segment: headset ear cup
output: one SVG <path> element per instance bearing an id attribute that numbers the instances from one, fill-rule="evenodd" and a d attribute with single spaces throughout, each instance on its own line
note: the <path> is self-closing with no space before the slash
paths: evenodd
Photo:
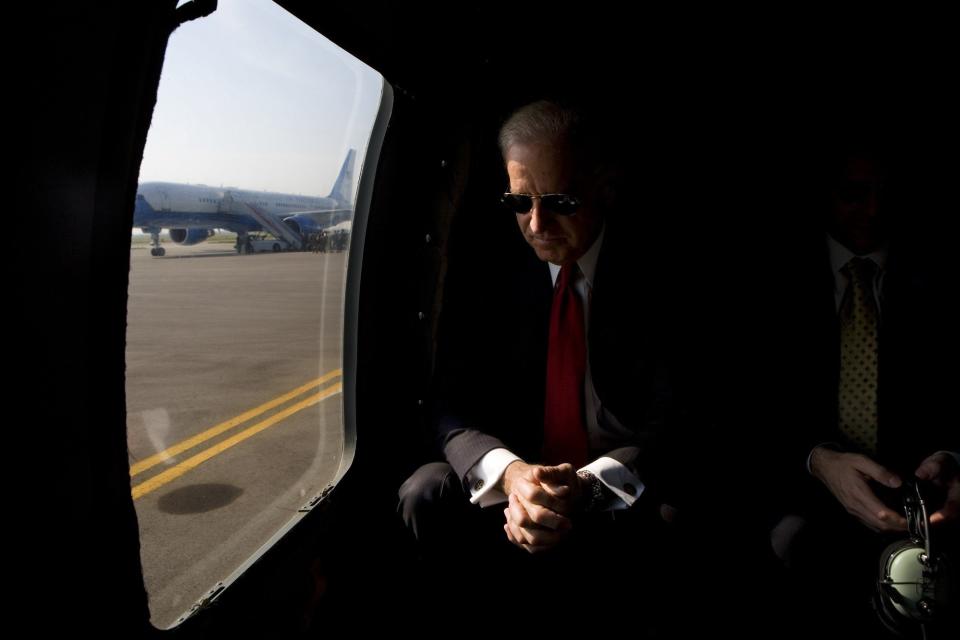
<path id="1" fill-rule="evenodd" d="M 896 609 L 893 604 L 894 593 L 892 587 L 887 584 L 890 578 L 888 570 L 892 557 L 902 549 L 905 544 L 910 544 L 909 540 L 902 540 L 889 544 L 880 555 L 878 562 L 878 569 L 877 588 L 874 595 L 874 608 L 881 622 L 888 630 L 902 637 L 906 632 L 905 620 Z"/>
<path id="2" fill-rule="evenodd" d="M 878 570 L 877 590 L 875 596 L 875 608 L 882 623 L 890 630 L 903 637 L 918 637 L 921 633 L 921 624 L 931 620 L 921 607 L 921 601 L 929 602 L 936 596 L 936 584 L 930 584 L 919 559 L 925 552 L 925 547 L 917 541 L 907 539 L 896 542 L 888 546 L 881 555 Z"/>

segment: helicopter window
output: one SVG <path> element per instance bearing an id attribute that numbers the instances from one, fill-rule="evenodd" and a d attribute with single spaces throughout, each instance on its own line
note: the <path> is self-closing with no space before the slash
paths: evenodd
<path id="1" fill-rule="evenodd" d="M 132 234 L 127 337 L 127 420 L 131 483 L 140 528 L 143 571 L 155 627 L 176 626 L 197 603 L 234 577 L 314 506 L 325 489 L 339 478 L 347 434 L 343 417 L 345 288 L 357 187 L 385 87 L 382 77 L 272 2 L 241 0 L 222 4 L 211 16 L 183 24 L 170 38 L 138 186 Z"/>

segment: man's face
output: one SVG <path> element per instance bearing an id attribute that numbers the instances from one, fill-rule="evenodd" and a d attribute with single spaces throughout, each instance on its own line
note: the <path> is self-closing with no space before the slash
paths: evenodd
<path id="1" fill-rule="evenodd" d="M 533 208 L 527 213 L 517 214 L 517 220 L 524 238 L 534 250 L 539 259 L 559 265 L 570 264 L 579 259 L 590 247 L 600 232 L 601 216 L 591 205 L 591 193 L 577 193 L 572 168 L 567 151 L 555 144 L 519 144 L 510 147 L 505 154 L 506 167 L 510 183 L 510 192 L 534 195 L 561 193 L 576 197 L 581 201 L 581 205 L 574 215 L 565 216 L 546 211 L 539 199 L 533 199 Z"/>
<path id="2" fill-rule="evenodd" d="M 847 159 L 843 172 L 833 185 L 828 223 L 829 231 L 833 237 L 855 253 L 862 255 L 878 250 L 886 242 L 886 231 L 881 206 L 881 178 L 875 161 L 868 157 L 853 156 Z"/>

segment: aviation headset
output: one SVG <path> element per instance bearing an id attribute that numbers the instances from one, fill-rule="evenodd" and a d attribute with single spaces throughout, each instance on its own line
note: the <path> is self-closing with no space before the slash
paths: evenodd
<path id="1" fill-rule="evenodd" d="M 907 521 L 909 537 L 888 546 L 880 556 L 875 608 L 882 623 L 890 630 L 902 637 L 927 639 L 929 630 L 951 623 L 945 619 L 952 616 L 951 600 L 957 600 L 951 592 L 950 571 L 947 555 L 932 544 L 925 498 L 920 482 L 904 484 L 904 509 Z"/>

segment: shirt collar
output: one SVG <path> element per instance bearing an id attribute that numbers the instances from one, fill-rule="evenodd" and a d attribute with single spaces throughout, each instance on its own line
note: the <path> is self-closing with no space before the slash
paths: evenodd
<path id="1" fill-rule="evenodd" d="M 880 270 L 884 267 L 887 259 L 888 249 L 884 247 L 868 254 L 859 256 L 828 234 L 827 239 L 831 268 L 832 272 L 837 275 L 841 270 L 853 257 L 860 257 L 868 259 L 875 263 Z"/>
<path id="2" fill-rule="evenodd" d="M 588 285 L 592 288 L 600 251 L 605 233 L 605 222 L 600 232 L 594 242 L 585 254 L 578 259 L 577 263 Z M 561 265 L 556 265 L 552 263 L 548 263 L 553 284 L 555 285 L 561 269 Z"/>

